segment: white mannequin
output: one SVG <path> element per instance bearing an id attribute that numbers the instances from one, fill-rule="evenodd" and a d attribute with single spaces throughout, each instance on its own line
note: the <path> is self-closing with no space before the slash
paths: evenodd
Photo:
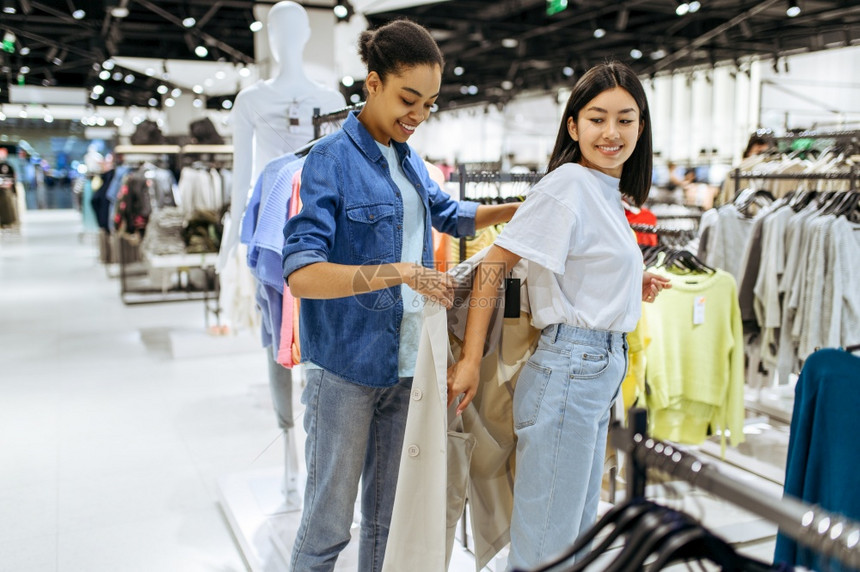
<path id="1" fill-rule="evenodd" d="M 267 33 L 272 57 L 279 65 L 279 71 L 275 77 L 254 84 L 240 91 L 235 101 L 230 118 L 233 128 L 233 174 L 231 196 L 230 222 L 226 225 L 219 254 L 218 269 L 224 274 L 229 273 L 228 268 L 238 267 L 240 272 L 248 272 L 244 259 L 235 267 L 230 260 L 236 255 L 240 226 L 248 198 L 257 178 L 269 161 L 300 148 L 313 138 L 313 108 L 319 108 L 322 114 L 345 107 L 345 100 L 339 92 L 315 83 L 305 75 L 302 62 L 302 53 L 311 33 L 308 16 L 303 6 L 291 1 L 283 1 L 274 5 L 268 15 Z M 298 494 L 297 457 L 295 440 L 291 432 L 284 429 L 285 470 L 282 490 L 285 510 L 300 510 L 302 497 Z M 269 375 L 273 393 L 280 390 Z M 291 395 L 284 395 L 281 399 L 291 400 Z M 288 370 L 281 370 L 282 374 L 289 375 Z"/>
<path id="2" fill-rule="evenodd" d="M 312 117 L 314 107 L 325 113 L 345 107 L 345 100 L 339 92 L 315 83 L 306 76 L 302 64 L 302 53 L 311 31 L 307 14 L 302 6 L 292 1 L 283 1 L 274 5 L 269 13 L 267 30 L 272 58 L 280 65 L 279 73 L 273 78 L 258 82 L 240 91 L 235 101 L 230 118 L 233 128 L 234 162 L 230 229 L 222 241 L 218 267 L 223 269 L 227 258 L 238 242 L 239 226 L 249 194 L 258 175 L 270 160 L 297 149 L 313 139 Z M 298 116 L 299 126 L 290 125 L 290 112 Z"/>

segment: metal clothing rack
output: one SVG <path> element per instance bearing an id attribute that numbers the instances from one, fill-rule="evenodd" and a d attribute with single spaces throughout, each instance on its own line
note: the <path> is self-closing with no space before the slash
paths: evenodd
<path id="1" fill-rule="evenodd" d="M 497 171 L 488 171 L 484 170 L 476 171 L 469 171 L 467 165 L 461 164 L 456 171 L 452 172 L 449 178 L 450 182 L 459 182 L 459 200 L 468 200 L 466 193 L 466 185 L 470 183 L 525 183 L 536 184 L 545 174 L 540 172 L 516 173 L 508 173 Z M 461 238 L 459 244 L 459 262 L 465 261 L 466 256 L 466 238 Z"/>
<path id="2" fill-rule="evenodd" d="M 322 114 L 320 108 L 314 108 L 312 120 L 314 133 L 313 137 L 314 141 L 327 134 L 323 132 L 323 127 L 329 124 L 337 123 L 339 128 L 341 122 L 346 119 L 351 111 L 361 109 L 364 104 L 358 104 L 345 107 L 328 113 Z"/>
<path id="3" fill-rule="evenodd" d="M 842 170 L 819 173 L 798 173 L 794 174 L 776 173 L 769 173 L 750 171 L 742 171 L 739 169 L 733 169 L 731 176 L 734 182 L 735 188 L 735 196 L 740 192 L 741 186 L 741 180 L 757 179 L 762 180 L 817 180 L 822 181 L 845 180 L 850 181 L 850 190 L 856 190 L 860 189 L 860 168 L 854 167 L 848 170 Z"/>
<path id="4" fill-rule="evenodd" d="M 611 431 L 612 444 L 627 454 L 629 459 L 628 468 L 627 499 L 645 498 L 646 468 L 654 468 L 731 502 L 778 525 L 782 533 L 825 557 L 834 558 L 846 565 L 855 568 L 860 567 L 860 523 L 789 497 L 777 498 L 733 479 L 693 455 L 676 449 L 670 444 L 649 438 L 647 434 L 647 414 L 644 409 L 634 408 L 629 412 L 627 429 L 615 422 Z"/>

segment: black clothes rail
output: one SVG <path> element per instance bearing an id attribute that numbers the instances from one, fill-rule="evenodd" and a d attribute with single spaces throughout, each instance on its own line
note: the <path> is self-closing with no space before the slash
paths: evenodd
<path id="1" fill-rule="evenodd" d="M 322 115 L 319 108 L 314 108 L 312 121 L 314 130 L 314 141 L 327 134 L 332 131 L 324 132 L 324 127 L 332 124 L 336 124 L 338 129 L 341 124 L 348 116 L 351 111 L 361 109 L 364 103 L 356 105 L 348 106 Z"/>
<path id="2" fill-rule="evenodd" d="M 782 533 L 827 558 L 833 558 L 850 567 L 860 568 L 860 523 L 789 497 L 777 498 L 738 482 L 691 454 L 678 450 L 672 445 L 647 437 L 647 414 L 644 409 L 634 408 L 629 411 L 629 427 L 623 428 L 616 422 L 611 429 L 611 440 L 613 445 L 627 454 L 629 459 L 627 492 L 628 499 L 645 498 L 646 468 L 653 468 L 731 502 L 778 525 Z"/>
<path id="3" fill-rule="evenodd" d="M 783 173 L 746 172 L 739 169 L 733 170 L 731 175 L 735 185 L 735 196 L 741 191 L 741 180 L 748 180 L 752 179 L 765 180 L 817 180 L 822 181 L 845 180 L 850 181 L 850 191 L 860 190 L 860 168 L 855 167 L 849 170 L 842 170 L 819 173 L 795 173 L 797 174 Z"/>
<path id="4" fill-rule="evenodd" d="M 540 172 L 516 173 L 509 173 L 497 171 L 490 171 L 484 170 L 474 171 L 470 171 L 466 165 L 461 164 L 456 171 L 452 172 L 449 178 L 450 182 L 459 182 L 459 200 L 468 200 L 466 191 L 468 183 L 527 183 L 532 185 L 538 182 L 545 174 Z M 459 245 L 459 263 L 466 259 L 466 239 L 461 237 Z"/>

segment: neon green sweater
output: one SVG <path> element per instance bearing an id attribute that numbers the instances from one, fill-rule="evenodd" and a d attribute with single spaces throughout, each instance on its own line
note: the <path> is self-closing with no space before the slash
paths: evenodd
<path id="1" fill-rule="evenodd" d="M 650 431 L 654 437 L 683 443 L 698 444 L 705 440 L 709 424 L 714 431 L 729 429 L 732 446 L 743 442 L 744 403 L 743 396 L 744 374 L 744 353 L 740 313 L 735 280 L 729 273 L 719 270 L 714 274 L 677 274 L 659 269 L 651 271 L 671 278 L 672 288 L 661 293 L 654 304 L 644 304 L 652 340 L 646 351 L 647 360 L 646 377 L 650 391 L 647 400 L 651 424 Z"/>

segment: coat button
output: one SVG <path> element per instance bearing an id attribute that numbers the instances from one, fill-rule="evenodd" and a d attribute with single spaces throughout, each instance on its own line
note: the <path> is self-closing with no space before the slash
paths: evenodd
<path id="1" fill-rule="evenodd" d="M 423 394 L 422 390 L 418 388 L 414 388 L 412 391 L 412 399 L 417 401 L 422 399 L 423 395 Z"/>
<path id="2" fill-rule="evenodd" d="M 416 457 L 420 454 L 420 450 L 418 446 L 414 444 L 412 444 L 408 446 L 407 450 L 407 454 L 411 457 Z"/>
<path id="3" fill-rule="evenodd" d="M 369 217 L 370 220 L 373 220 L 375 216 L 376 215 L 370 214 Z"/>

